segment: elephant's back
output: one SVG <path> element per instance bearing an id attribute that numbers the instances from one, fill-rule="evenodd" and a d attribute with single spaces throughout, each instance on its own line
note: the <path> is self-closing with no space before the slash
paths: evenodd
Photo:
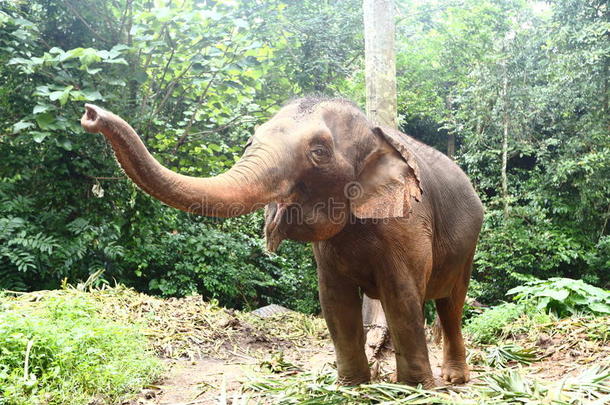
<path id="1" fill-rule="evenodd" d="M 467 202 L 472 209 L 479 205 L 482 217 L 482 205 L 478 196 L 469 178 L 459 166 L 454 161 L 438 150 L 419 141 L 405 134 L 401 134 L 405 143 L 415 156 L 419 166 L 422 186 L 424 193 L 428 194 L 430 198 L 439 199 L 454 198 Z"/>
<path id="2" fill-rule="evenodd" d="M 429 211 L 433 224 L 434 244 L 445 252 L 470 250 L 476 244 L 482 223 L 484 210 L 481 202 L 470 180 L 464 172 L 455 162 L 439 151 L 404 134 L 405 142 L 416 157 L 419 166 L 422 191 L 422 201 Z"/>

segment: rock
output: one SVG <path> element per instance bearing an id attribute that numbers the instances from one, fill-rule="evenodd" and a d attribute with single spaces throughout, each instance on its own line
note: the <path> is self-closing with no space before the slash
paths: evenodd
<path id="1" fill-rule="evenodd" d="M 272 304 L 259 308 L 251 312 L 253 314 L 262 318 L 266 318 L 277 314 L 284 313 L 293 312 L 293 311 L 285 307 L 275 304 Z"/>

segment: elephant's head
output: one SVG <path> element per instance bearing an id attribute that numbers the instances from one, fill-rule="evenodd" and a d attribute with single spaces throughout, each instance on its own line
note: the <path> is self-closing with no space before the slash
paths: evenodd
<path id="1" fill-rule="evenodd" d="M 119 117 L 98 107 L 87 105 L 81 123 L 88 132 L 102 132 L 110 142 L 121 165 L 129 177 L 143 190 L 167 204 L 183 210 L 209 216 L 231 217 L 247 213 L 266 205 L 265 213 L 266 221 L 265 232 L 268 249 L 275 250 L 281 241 L 286 238 L 303 241 L 316 241 L 328 239 L 340 232 L 350 218 L 389 218 L 409 215 L 411 197 L 418 199 L 421 194 L 419 172 L 415 158 L 404 145 L 398 132 L 373 126 L 355 105 L 346 100 L 306 98 L 296 100 L 286 105 L 271 119 L 259 127 L 248 142 L 243 157 L 227 172 L 213 178 L 196 178 L 180 175 L 161 166 L 148 152 L 132 128 Z"/>

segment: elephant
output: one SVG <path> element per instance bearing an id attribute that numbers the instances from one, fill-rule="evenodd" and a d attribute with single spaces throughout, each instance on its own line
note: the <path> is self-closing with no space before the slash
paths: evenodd
<path id="1" fill-rule="evenodd" d="M 435 384 L 429 360 L 425 333 L 423 307 L 426 300 L 434 300 L 443 331 L 443 360 L 441 375 L 449 383 L 464 383 L 470 379 L 460 322 L 483 216 L 483 206 L 466 174 L 444 154 L 396 130 L 371 123 L 355 103 L 342 98 L 304 97 L 287 102 L 270 120 L 259 126 L 247 142 L 243 156 L 228 171 L 213 177 L 199 178 L 182 175 L 166 168 L 153 158 L 131 126 L 117 115 L 89 103 L 80 122 L 87 132 L 103 134 L 109 142 L 123 170 L 143 191 L 171 206 L 192 213 L 217 217 L 234 217 L 265 207 L 265 237 L 268 250 L 274 251 L 284 239 L 312 242 L 317 266 L 320 302 L 335 350 L 338 381 L 346 386 L 370 382 L 370 371 L 364 348 L 365 341 L 361 311 L 363 295 L 380 300 L 386 315 L 396 358 L 396 378 L 398 382 L 429 387 Z"/>

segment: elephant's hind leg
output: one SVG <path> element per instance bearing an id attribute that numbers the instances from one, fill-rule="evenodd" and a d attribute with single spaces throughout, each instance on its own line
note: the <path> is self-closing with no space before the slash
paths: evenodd
<path id="1" fill-rule="evenodd" d="M 467 382 L 469 379 L 469 370 L 466 361 L 466 353 L 461 328 L 462 314 L 471 272 L 473 254 L 467 261 L 454 287 L 450 296 L 436 300 L 436 306 L 443 331 L 443 354 L 442 377 L 448 382 L 460 384 Z"/>

